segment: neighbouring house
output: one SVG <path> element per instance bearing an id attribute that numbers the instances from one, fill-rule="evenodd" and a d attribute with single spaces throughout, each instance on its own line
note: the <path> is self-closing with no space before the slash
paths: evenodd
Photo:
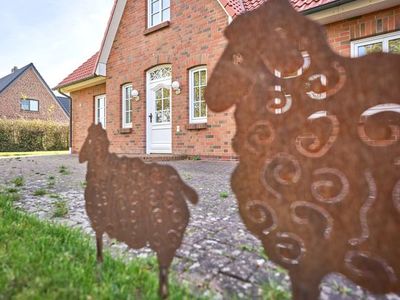
<path id="1" fill-rule="evenodd" d="M 69 123 L 69 98 L 63 97 L 57 98 L 42 77 L 34 65 L 32 63 L 20 69 L 15 66 L 10 74 L 0 79 L 0 118 L 12 119 L 45 120 L 50 120 L 59 123 Z"/>
<path id="2" fill-rule="evenodd" d="M 87 135 L 87 129 L 92 122 L 101 123 L 108 133 L 112 151 L 123 154 L 170 153 L 178 155 L 213 157 L 227 159 L 235 156 L 231 146 L 231 140 L 235 132 L 235 126 L 232 109 L 219 115 L 207 110 L 204 93 L 208 78 L 224 49 L 226 41 L 223 35 L 224 29 L 236 16 L 258 7 L 266 1 L 260 0 L 170 0 L 116 0 L 100 50 L 59 84 L 56 88 L 61 92 L 70 94 L 72 98 L 72 127 L 73 151 L 78 152 Z M 345 56 L 359 56 L 378 51 L 400 53 L 400 0 L 290 0 L 295 9 L 325 26 L 328 40 L 334 50 Z"/>

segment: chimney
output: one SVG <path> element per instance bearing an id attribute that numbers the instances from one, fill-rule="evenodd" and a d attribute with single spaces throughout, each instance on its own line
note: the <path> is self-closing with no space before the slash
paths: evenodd
<path id="1" fill-rule="evenodd" d="M 13 73 L 17 71 L 18 69 L 18 67 L 16 66 L 14 66 L 11 71 Z"/>

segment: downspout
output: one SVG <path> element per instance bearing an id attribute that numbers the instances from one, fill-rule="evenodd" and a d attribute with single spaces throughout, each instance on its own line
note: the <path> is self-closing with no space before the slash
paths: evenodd
<path id="1" fill-rule="evenodd" d="M 312 14 L 325 10 L 329 9 L 352 2 L 357 1 L 355 0 L 338 0 L 326 4 L 324 5 L 309 9 L 302 12 L 304 15 L 308 15 Z"/>
<path id="2" fill-rule="evenodd" d="M 73 134 L 72 128 L 73 110 L 73 105 L 72 98 L 61 91 L 61 89 L 59 89 L 58 92 L 62 95 L 69 99 L 70 103 L 70 115 L 69 136 L 70 136 L 69 140 L 70 154 L 72 154 L 72 132 Z"/>

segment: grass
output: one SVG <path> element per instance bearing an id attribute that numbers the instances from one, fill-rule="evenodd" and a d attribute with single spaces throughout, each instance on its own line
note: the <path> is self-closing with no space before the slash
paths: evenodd
<path id="1" fill-rule="evenodd" d="M 34 217 L 20 212 L 13 208 L 12 199 L 3 193 L 0 197 L 0 257 L 0 299 L 17 299 L 21 300 L 36 299 L 149 299 L 158 299 L 158 267 L 155 259 L 135 259 L 128 263 L 124 263 L 121 259 L 113 259 L 108 252 L 104 252 L 104 262 L 103 266 L 97 266 L 96 261 L 93 240 L 79 231 L 41 221 Z M 197 298 L 189 293 L 189 289 L 178 285 L 171 275 L 170 294 L 170 299 L 192 299 Z"/>
<path id="2" fill-rule="evenodd" d="M 229 197 L 229 193 L 227 192 L 221 192 L 220 194 L 220 198 L 225 199 Z"/>
<path id="3" fill-rule="evenodd" d="M 69 154 L 69 151 L 40 151 L 36 152 L 0 152 L 0 157 L 11 157 L 30 156 L 38 156 L 57 155 L 64 155 Z"/>
<path id="4" fill-rule="evenodd" d="M 87 182 L 86 181 L 82 181 L 81 183 L 80 181 L 80 186 L 82 189 L 86 189 L 87 185 Z"/>
<path id="5" fill-rule="evenodd" d="M 35 190 L 33 194 L 35 196 L 43 196 L 47 194 L 47 190 L 42 188 L 38 188 L 40 189 Z"/>
<path id="6" fill-rule="evenodd" d="M 290 291 L 285 289 L 280 285 L 277 282 L 271 281 L 262 286 L 263 291 L 263 295 L 262 299 L 267 300 L 288 300 L 292 299 Z"/>
<path id="7" fill-rule="evenodd" d="M 71 173 L 68 168 L 69 167 L 67 167 L 63 165 L 62 164 L 59 168 L 59 173 L 63 175 L 70 175 Z"/>
<path id="8" fill-rule="evenodd" d="M 49 176 L 47 180 L 47 188 L 50 189 L 54 188 L 56 183 L 56 178 L 53 176 Z"/>
<path id="9" fill-rule="evenodd" d="M 63 198 L 61 196 L 55 193 L 51 193 L 53 194 L 49 194 L 48 196 L 53 199 L 61 200 Z"/>
<path id="10" fill-rule="evenodd" d="M 201 159 L 202 158 L 198 155 L 196 155 L 192 157 L 192 160 L 195 161 L 200 161 Z"/>
<path id="11" fill-rule="evenodd" d="M 24 186 L 25 182 L 24 178 L 23 176 L 19 176 L 17 177 L 12 180 L 11 179 L 11 183 L 13 183 L 16 187 L 20 187 Z"/>
<path id="12" fill-rule="evenodd" d="M 54 203 L 54 208 L 53 217 L 55 218 L 59 218 L 64 217 L 69 214 L 69 209 L 66 200 L 61 199 Z"/>
<path id="13" fill-rule="evenodd" d="M 0 191 L 0 195 L 3 195 L 12 201 L 17 201 L 21 199 L 21 195 L 19 194 L 19 190 L 16 188 L 11 187 L 7 187 L 1 190 Z"/>

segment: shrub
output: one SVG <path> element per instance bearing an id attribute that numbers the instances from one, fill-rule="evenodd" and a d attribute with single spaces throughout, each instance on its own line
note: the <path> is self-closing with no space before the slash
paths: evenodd
<path id="1" fill-rule="evenodd" d="M 0 119 L 0 152 L 19 152 L 42 151 L 48 151 L 67 150 L 69 146 L 69 126 L 67 125 L 57 123 L 50 121 L 17 119 L 19 120 Z"/>

